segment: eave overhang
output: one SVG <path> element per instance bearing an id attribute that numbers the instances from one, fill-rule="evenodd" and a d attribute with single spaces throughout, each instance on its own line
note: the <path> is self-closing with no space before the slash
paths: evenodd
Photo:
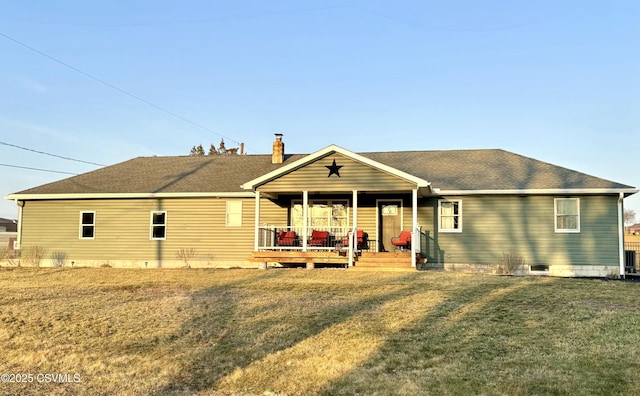
<path id="1" fill-rule="evenodd" d="M 353 160 L 367 165 L 415 184 L 417 189 L 422 190 L 430 187 L 430 182 L 410 174 L 373 160 L 345 149 L 336 145 L 332 145 L 308 155 L 302 158 L 257 178 L 249 181 L 241 185 L 242 189 L 255 191 L 261 185 L 278 178 L 288 173 L 301 168 L 313 162 L 335 153 L 341 154 Z"/>
<path id="2" fill-rule="evenodd" d="M 63 200 L 86 199 L 141 199 L 174 198 L 251 198 L 255 196 L 252 192 L 225 192 L 178 192 L 174 193 L 73 193 L 51 194 L 11 194 L 6 196 L 5 199 L 22 201 L 33 200 Z"/>
<path id="3" fill-rule="evenodd" d="M 431 189 L 435 195 L 445 196 L 460 195 L 616 195 L 623 193 L 625 197 L 632 195 L 640 191 L 640 190 L 633 188 L 593 188 L 571 189 L 513 189 L 491 190 L 450 190 L 435 188 Z"/>

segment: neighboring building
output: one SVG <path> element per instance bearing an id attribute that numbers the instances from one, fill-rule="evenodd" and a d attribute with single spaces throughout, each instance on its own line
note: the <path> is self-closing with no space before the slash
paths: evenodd
<path id="1" fill-rule="evenodd" d="M 640 235 L 640 223 L 637 223 L 628 227 L 628 232 L 631 234 L 636 235 Z"/>
<path id="2" fill-rule="evenodd" d="M 359 267 L 368 263 L 391 263 L 398 259 L 418 269 L 437 268 L 449 270 L 495 272 L 509 253 L 527 261 L 519 272 L 565 276 L 604 276 L 624 273 L 623 240 L 623 198 L 639 191 L 634 188 L 502 150 L 405 151 L 357 153 L 332 145 L 308 155 L 285 155 L 281 134 L 276 136 L 271 155 L 142 157 L 7 196 L 19 205 L 19 243 L 23 249 L 39 244 L 50 250 L 63 251 L 76 266 L 167 267 L 261 267 L 267 262 L 320 264 L 328 263 Z M 390 242 L 404 230 L 412 231 L 412 243 L 402 248 Z M 353 252 L 352 230 L 359 230 L 358 237 L 367 236 L 360 255 Z"/>
<path id="3" fill-rule="evenodd" d="M 16 232 L 17 230 L 17 220 L 2 218 L 0 218 L 0 232 Z"/>
<path id="4" fill-rule="evenodd" d="M 17 238 L 17 221 L 12 219 L 0 218 L 0 249 L 6 249 L 13 250 L 15 242 Z"/>

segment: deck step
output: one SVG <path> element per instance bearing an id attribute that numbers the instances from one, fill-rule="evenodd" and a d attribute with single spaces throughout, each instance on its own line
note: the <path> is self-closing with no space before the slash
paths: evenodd
<path id="1" fill-rule="evenodd" d="M 410 252 L 362 252 L 352 269 L 363 270 L 367 269 L 374 270 L 415 270 L 411 265 L 411 256 Z"/>

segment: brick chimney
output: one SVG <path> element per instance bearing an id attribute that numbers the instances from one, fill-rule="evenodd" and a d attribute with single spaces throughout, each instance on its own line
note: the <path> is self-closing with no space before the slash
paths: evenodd
<path id="1" fill-rule="evenodd" d="M 282 140 L 282 134 L 276 133 L 275 135 L 276 139 L 273 143 L 272 159 L 272 163 L 275 164 L 279 164 L 283 163 L 284 159 L 284 144 Z"/>

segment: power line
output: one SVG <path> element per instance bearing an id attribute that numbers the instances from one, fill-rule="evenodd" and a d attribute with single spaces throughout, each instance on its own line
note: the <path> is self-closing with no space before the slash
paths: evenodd
<path id="1" fill-rule="evenodd" d="M 99 166 L 106 166 L 106 165 L 88 161 L 81 160 L 49 153 L 28 148 L 0 141 L 0 144 L 32 152 L 59 158 L 67 160 L 72 161 L 89 164 Z"/>
<path id="2" fill-rule="evenodd" d="M 342 8 L 347 8 L 352 7 L 349 5 L 331 5 L 327 6 L 313 7 L 288 10 L 232 16 L 225 16 L 213 18 L 207 18 L 189 19 L 160 22 L 140 22 L 124 23 L 106 24 L 84 23 L 76 23 L 49 21 L 44 22 L 31 20 L 20 20 L 23 22 L 44 25 L 57 25 L 70 26 L 91 27 L 114 28 L 149 26 L 162 26 L 184 24 L 194 24 L 215 23 L 227 21 L 253 19 L 282 16 L 293 14 L 332 10 Z"/>
<path id="3" fill-rule="evenodd" d="M 60 171 L 51 170 L 38 168 L 27 167 L 0 163 L 0 166 L 23 169 L 39 171 L 54 173 L 63 174 L 73 175 L 77 175 L 79 174 L 75 173 Z"/>
<path id="4" fill-rule="evenodd" d="M 155 104 L 141 97 L 116 86 L 106 81 L 92 75 L 76 67 L 64 62 L 12 37 L 0 32 L 0 35 L 38 54 L 66 67 L 112 89 L 148 105 L 158 110 L 170 115 L 191 125 L 204 130 L 208 132 L 229 140 L 237 144 L 241 143 L 231 138 L 229 138 L 202 125 L 184 117 L 176 113 Z"/>

